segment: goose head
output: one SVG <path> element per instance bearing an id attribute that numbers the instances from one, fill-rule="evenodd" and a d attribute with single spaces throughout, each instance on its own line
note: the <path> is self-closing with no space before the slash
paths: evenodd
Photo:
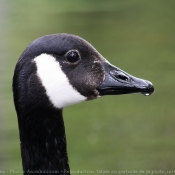
<path id="1" fill-rule="evenodd" d="M 154 90 L 153 85 L 148 81 L 134 77 L 109 63 L 92 45 L 80 37 L 68 34 L 54 34 L 39 38 L 30 44 L 22 54 L 17 64 L 14 76 L 14 90 L 18 95 L 19 102 L 24 103 L 20 106 L 25 106 L 25 101 L 28 105 L 27 99 L 36 106 L 41 105 L 45 106 L 52 105 L 56 108 L 62 109 L 67 106 L 87 100 L 92 100 L 104 95 L 115 95 L 133 93 L 140 93 L 148 95 L 152 94 Z M 49 103 L 44 103 L 48 100 L 43 100 L 44 97 L 48 99 Z"/>

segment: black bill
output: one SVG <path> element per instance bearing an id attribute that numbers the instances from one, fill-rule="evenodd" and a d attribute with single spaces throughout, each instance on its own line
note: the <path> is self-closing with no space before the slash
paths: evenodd
<path id="1" fill-rule="evenodd" d="M 141 93 L 147 96 L 152 94 L 154 92 L 154 88 L 151 82 L 138 78 L 135 77 L 112 65 L 107 62 L 105 62 L 101 64 L 103 64 L 105 71 L 105 79 L 102 83 L 97 89 L 99 91 L 100 95 L 100 96 L 107 95 L 117 95 L 122 94 L 137 93 Z"/>

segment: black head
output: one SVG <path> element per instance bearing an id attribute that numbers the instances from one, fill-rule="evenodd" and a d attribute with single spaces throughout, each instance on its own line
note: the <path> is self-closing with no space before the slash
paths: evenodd
<path id="1" fill-rule="evenodd" d="M 103 95 L 109 95 L 134 93 L 150 94 L 155 90 L 150 82 L 131 76 L 120 69 L 112 65 L 89 43 L 83 39 L 77 36 L 68 34 L 54 34 L 41 37 L 30 44 L 22 54 L 16 66 L 13 82 L 14 97 L 16 106 L 27 106 L 30 100 L 30 105 L 41 106 L 54 106 L 57 108 L 64 108 L 65 106 L 86 100 L 93 99 Z M 63 100 L 63 103 L 59 102 Z M 75 94 L 72 92 L 75 91 Z"/>

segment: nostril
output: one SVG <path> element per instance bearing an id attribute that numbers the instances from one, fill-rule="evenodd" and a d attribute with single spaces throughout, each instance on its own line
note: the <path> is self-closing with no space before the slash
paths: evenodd
<path id="1" fill-rule="evenodd" d="M 127 77 L 123 75 L 116 75 L 116 78 L 126 81 L 128 81 L 128 77 Z"/>
<path id="2" fill-rule="evenodd" d="M 129 81 L 130 78 L 123 72 L 121 71 L 110 71 L 110 74 L 114 77 L 119 80 L 125 81 Z"/>

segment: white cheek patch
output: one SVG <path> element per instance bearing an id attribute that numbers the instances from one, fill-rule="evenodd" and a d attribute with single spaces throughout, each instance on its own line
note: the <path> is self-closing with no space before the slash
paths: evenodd
<path id="1" fill-rule="evenodd" d="M 86 100 L 86 98 L 73 88 L 69 82 L 69 81 L 64 72 L 63 72 L 59 63 L 53 56 L 46 54 L 42 54 L 33 59 L 36 64 L 37 68 L 37 74 L 40 80 L 46 91 L 46 93 L 51 103 L 57 108 L 63 108 L 70 105 L 81 102 Z"/>

